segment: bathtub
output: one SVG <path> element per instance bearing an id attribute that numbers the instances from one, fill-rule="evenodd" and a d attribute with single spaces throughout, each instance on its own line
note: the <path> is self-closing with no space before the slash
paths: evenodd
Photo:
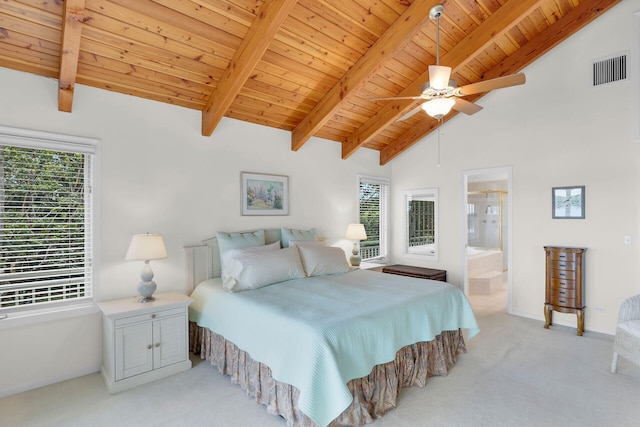
<path id="1" fill-rule="evenodd" d="M 485 250 L 473 247 L 467 247 L 467 268 L 470 275 L 492 271 L 503 272 L 503 252 L 499 250 Z"/>
<path id="2" fill-rule="evenodd" d="M 503 283 L 503 252 L 499 250 L 484 250 L 479 248 L 467 247 L 467 267 L 469 283 L 469 294 L 474 295 L 485 294 L 489 294 L 501 288 Z"/>

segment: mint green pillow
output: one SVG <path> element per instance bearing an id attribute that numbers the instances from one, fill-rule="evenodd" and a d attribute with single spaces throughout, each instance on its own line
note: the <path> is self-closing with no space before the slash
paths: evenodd
<path id="1" fill-rule="evenodd" d="M 283 248 L 289 247 L 289 241 L 317 241 L 316 229 L 312 228 L 307 230 L 299 230 L 295 229 L 281 228 L 281 240 Z"/>
<path id="2" fill-rule="evenodd" d="M 265 237 L 264 230 L 257 230 L 252 232 L 238 232 L 234 233 L 218 232 L 216 234 L 218 243 L 222 270 L 225 266 L 223 264 L 224 260 L 223 255 L 227 250 L 257 246 L 265 246 Z"/>

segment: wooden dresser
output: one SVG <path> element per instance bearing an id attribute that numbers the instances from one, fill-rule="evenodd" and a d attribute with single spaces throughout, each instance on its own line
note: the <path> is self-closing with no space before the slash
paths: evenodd
<path id="1" fill-rule="evenodd" d="M 544 327 L 548 329 L 552 322 L 552 310 L 565 313 L 575 313 L 577 317 L 577 335 L 582 337 L 584 330 L 585 288 L 584 268 L 586 248 L 549 246 L 545 246 L 546 258 L 546 281 L 545 304 L 545 323 Z"/>

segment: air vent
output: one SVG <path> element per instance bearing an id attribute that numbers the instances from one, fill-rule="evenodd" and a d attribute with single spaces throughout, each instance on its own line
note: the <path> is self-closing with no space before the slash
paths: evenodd
<path id="1" fill-rule="evenodd" d="M 596 86 L 626 79 L 627 77 L 627 54 L 617 56 L 595 61 L 593 64 L 593 86 Z"/>

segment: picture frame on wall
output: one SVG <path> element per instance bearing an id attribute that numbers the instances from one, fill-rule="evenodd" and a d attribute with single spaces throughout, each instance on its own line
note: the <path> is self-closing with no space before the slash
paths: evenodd
<path id="1" fill-rule="evenodd" d="M 585 186 L 567 186 L 563 187 L 552 187 L 552 219 L 585 219 Z"/>
<path id="2" fill-rule="evenodd" d="M 288 176 L 243 172 L 241 174 L 241 212 L 243 216 L 258 215 L 289 215 L 289 199 Z"/>

